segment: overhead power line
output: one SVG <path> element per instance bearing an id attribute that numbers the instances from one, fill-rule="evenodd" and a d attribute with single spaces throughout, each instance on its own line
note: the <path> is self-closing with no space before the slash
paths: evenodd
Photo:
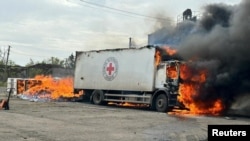
<path id="1" fill-rule="evenodd" d="M 12 50 L 12 53 L 25 56 L 28 56 L 33 57 L 31 56 L 38 57 L 48 57 L 50 56 L 45 56 L 37 55 L 33 54 L 33 55 L 29 53 L 25 53 L 21 51 L 16 50 Z"/>
<path id="2" fill-rule="evenodd" d="M 155 19 L 167 21 L 172 21 L 172 20 L 165 18 L 156 17 L 145 15 L 132 12 L 119 9 L 111 7 L 105 6 L 106 5 L 101 5 L 96 3 L 90 2 L 84 0 L 80 0 L 80 1 L 85 3 L 88 4 L 104 8 L 109 9 L 116 11 L 117 11 L 128 14 L 132 15 L 141 16 L 139 17 L 144 17 L 152 19 Z"/>

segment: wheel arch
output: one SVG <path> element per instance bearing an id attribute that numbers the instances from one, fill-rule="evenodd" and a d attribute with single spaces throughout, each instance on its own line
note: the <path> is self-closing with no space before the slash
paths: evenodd
<path id="1" fill-rule="evenodd" d="M 104 91 L 103 90 L 95 89 L 97 90 L 93 90 L 90 96 L 90 101 L 92 104 L 93 102 L 94 104 L 93 99 L 94 94 L 99 93 L 100 93 L 102 97 L 101 98 L 103 102 L 104 96 Z"/>
<path id="2" fill-rule="evenodd" d="M 169 99 L 169 92 L 165 89 L 160 89 L 156 90 L 153 94 L 151 101 L 150 100 L 151 105 L 151 109 L 154 110 L 155 110 L 155 105 L 156 103 L 155 102 L 157 97 L 161 94 L 165 94 L 167 98 L 168 101 Z"/>

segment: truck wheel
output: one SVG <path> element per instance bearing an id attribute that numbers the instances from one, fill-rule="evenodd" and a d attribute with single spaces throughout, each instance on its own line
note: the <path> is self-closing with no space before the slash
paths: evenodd
<path id="1" fill-rule="evenodd" d="M 93 90 L 92 97 L 92 102 L 97 105 L 101 105 L 103 101 L 103 97 L 104 97 L 103 91 L 99 90 L 95 90 L 94 92 Z"/>
<path id="2" fill-rule="evenodd" d="M 168 104 L 166 95 L 165 94 L 161 94 L 157 96 L 155 103 L 156 110 L 159 112 L 166 112 L 168 108 Z"/>

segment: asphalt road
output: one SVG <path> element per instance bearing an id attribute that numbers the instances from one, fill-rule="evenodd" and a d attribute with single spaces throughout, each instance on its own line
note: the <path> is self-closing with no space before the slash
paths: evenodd
<path id="1" fill-rule="evenodd" d="M 203 141 L 207 140 L 207 126 L 210 124 L 250 124 L 250 119 L 241 117 L 215 117 L 186 115 L 179 115 L 155 112 L 142 108 L 137 108 L 110 106 L 100 106 L 79 102 L 37 102 L 21 99 L 15 96 L 12 96 L 9 104 L 10 110 L 0 110 L 0 141 L 63 141 L 117 141 L 169 141 Z M 6 94 L 1 94 L 1 98 L 6 98 Z"/>

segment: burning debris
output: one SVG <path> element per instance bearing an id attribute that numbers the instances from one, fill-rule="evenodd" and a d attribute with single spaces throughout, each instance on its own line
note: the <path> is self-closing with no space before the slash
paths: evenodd
<path id="1" fill-rule="evenodd" d="M 198 21 L 194 22 L 186 20 L 182 23 L 182 29 L 188 29 L 183 32 L 179 29 L 172 29 L 172 35 L 179 39 L 173 46 L 177 51 L 178 56 L 188 63 L 182 68 L 181 73 L 182 83 L 180 86 L 181 95 L 179 100 L 186 106 L 189 108 L 191 113 L 206 114 L 213 114 L 218 115 L 228 113 L 229 109 L 238 104 L 239 97 L 249 95 L 250 89 L 250 65 L 249 67 L 250 59 L 249 55 L 250 53 L 250 42 L 249 38 L 250 34 L 250 1 L 246 0 L 243 0 L 240 4 L 232 6 L 221 4 L 215 4 L 207 5 L 202 18 Z M 244 108 L 249 107 L 249 99 L 244 99 L 241 104 Z M 157 44 L 168 44 L 168 42 L 160 42 Z M 168 37 L 165 41 L 170 41 Z M 245 109 L 241 109 L 244 111 L 250 111 Z M 162 38 L 158 41 L 164 41 Z M 174 43 L 171 40 L 169 44 Z M 155 34 L 151 34 L 152 37 Z"/>
<path id="2" fill-rule="evenodd" d="M 33 101 L 70 101 L 75 100 L 81 97 L 81 94 L 78 95 L 73 93 L 73 78 L 69 77 L 61 78 L 54 78 L 50 76 L 39 75 L 31 79 L 21 79 L 17 80 L 17 96 L 23 99 Z"/>

